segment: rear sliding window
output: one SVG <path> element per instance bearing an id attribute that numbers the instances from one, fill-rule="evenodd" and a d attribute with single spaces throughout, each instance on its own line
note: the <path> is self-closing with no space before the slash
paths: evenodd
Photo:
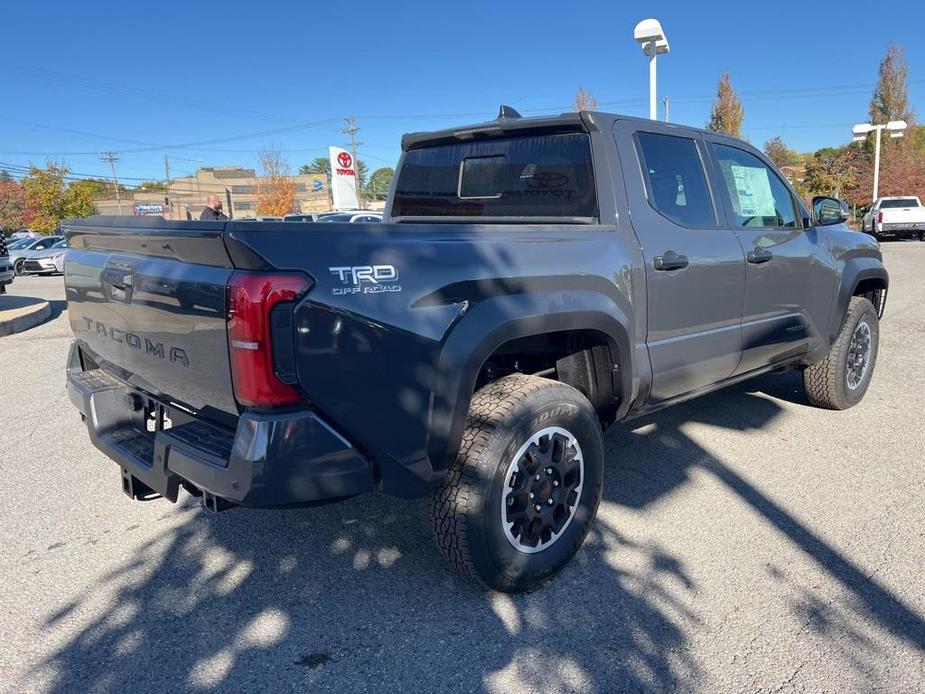
<path id="1" fill-rule="evenodd" d="M 401 168 L 392 206 L 392 217 L 569 218 L 595 219 L 598 215 L 591 159 L 590 139 L 584 132 L 513 137 L 474 142 L 443 144 L 407 151 Z"/>
<path id="2" fill-rule="evenodd" d="M 913 198 L 904 199 L 882 200 L 880 205 L 880 209 L 901 208 L 918 207 L 919 205 L 918 201 Z"/>

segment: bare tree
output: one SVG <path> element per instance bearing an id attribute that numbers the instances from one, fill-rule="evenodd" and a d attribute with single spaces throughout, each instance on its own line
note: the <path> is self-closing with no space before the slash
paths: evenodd
<path id="1" fill-rule="evenodd" d="M 281 216 L 293 211 L 296 188 L 295 183 L 290 176 L 288 163 L 278 147 L 266 146 L 258 152 L 258 156 L 262 176 L 257 178 L 257 202 L 256 211 L 258 215 Z"/>
<path id="2" fill-rule="evenodd" d="M 596 110 L 598 106 L 598 101 L 590 91 L 586 90 L 580 85 L 577 90 L 574 103 L 575 111 L 587 111 Z"/>

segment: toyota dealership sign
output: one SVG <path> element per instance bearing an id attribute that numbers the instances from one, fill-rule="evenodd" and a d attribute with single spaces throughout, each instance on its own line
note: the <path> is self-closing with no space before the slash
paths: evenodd
<path id="1" fill-rule="evenodd" d="M 341 148 L 330 146 L 329 151 L 332 180 L 333 205 L 335 209 L 357 209 L 359 204 L 357 193 L 357 176 L 355 163 L 352 155 L 347 151 Z"/>

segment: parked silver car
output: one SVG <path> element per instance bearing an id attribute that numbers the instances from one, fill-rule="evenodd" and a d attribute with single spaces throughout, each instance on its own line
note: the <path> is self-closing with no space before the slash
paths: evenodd
<path id="1" fill-rule="evenodd" d="M 24 274 L 24 261 L 42 251 L 46 250 L 63 239 L 59 234 L 54 236 L 38 236 L 30 237 L 17 244 L 14 244 L 9 250 L 9 257 L 16 275 L 20 275 Z"/>
<path id="2" fill-rule="evenodd" d="M 64 261 L 66 252 L 68 248 L 68 240 L 62 239 L 45 250 L 36 252 L 32 257 L 25 258 L 22 262 L 22 274 L 63 274 L 64 270 Z"/>

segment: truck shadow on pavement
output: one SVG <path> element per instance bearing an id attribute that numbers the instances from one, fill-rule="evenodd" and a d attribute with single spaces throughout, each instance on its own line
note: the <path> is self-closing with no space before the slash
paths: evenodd
<path id="1" fill-rule="evenodd" d="M 154 537 L 130 549 L 125 562 L 62 604 L 50 603 L 43 629 L 60 647 L 32 673 L 56 691 L 147 691 L 171 689 L 246 691 L 288 689 L 351 691 L 368 688 L 378 691 L 605 691 L 689 689 L 704 678 L 712 663 L 696 663 L 689 653 L 689 637 L 703 625 L 692 607 L 698 586 L 669 547 L 634 541 L 602 516 L 576 559 L 555 581 L 531 594 L 512 596 L 484 592 L 460 580 L 443 563 L 432 540 L 425 502 L 405 502 L 379 497 L 366 497 L 327 507 L 288 511 L 235 511 L 204 517 L 190 499 L 174 509 L 164 504 Z M 641 510 L 685 484 L 694 470 L 711 474 L 852 594 L 851 608 L 873 624 L 920 649 L 925 648 L 925 624 L 919 616 L 765 494 L 681 432 L 688 421 L 746 431 L 771 426 L 781 407 L 755 390 L 792 390 L 792 377 L 784 375 L 746 384 L 617 428 L 608 433 L 604 505 Z M 808 591 L 798 606 L 815 629 L 835 631 L 837 617 Z"/>

